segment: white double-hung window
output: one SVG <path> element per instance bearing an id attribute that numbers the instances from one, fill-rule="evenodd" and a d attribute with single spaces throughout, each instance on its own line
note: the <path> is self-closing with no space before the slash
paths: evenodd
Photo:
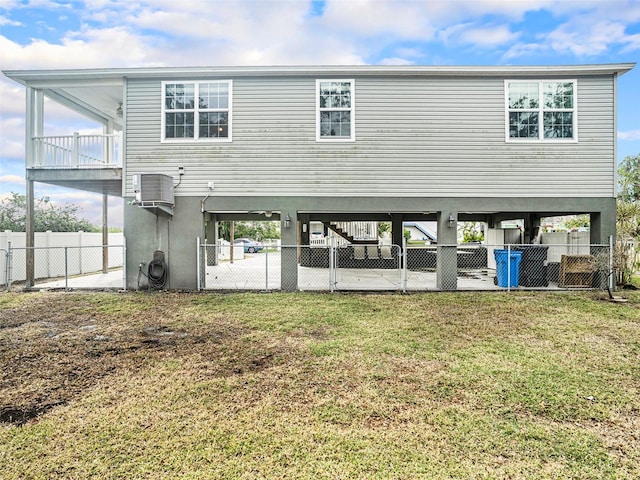
<path id="1" fill-rule="evenodd" d="M 162 141 L 231 141 L 231 117 L 232 81 L 225 81 L 187 82 L 162 82 Z"/>
<path id="2" fill-rule="evenodd" d="M 354 109 L 355 103 L 354 80 L 341 80 L 316 80 L 316 87 L 317 109 L 317 140 L 346 141 L 351 141 L 355 140 L 355 120 Z"/>
<path id="3" fill-rule="evenodd" d="M 523 80 L 506 80 L 505 85 L 506 115 L 506 141 L 578 141 L 577 118 L 576 80 L 543 80 L 539 81 Z"/>

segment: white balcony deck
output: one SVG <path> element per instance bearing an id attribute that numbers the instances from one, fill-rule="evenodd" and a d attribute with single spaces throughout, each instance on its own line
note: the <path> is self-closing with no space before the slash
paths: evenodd
<path id="1" fill-rule="evenodd" d="M 121 168 L 122 164 L 121 151 L 121 134 L 109 134 L 81 135 L 77 133 L 70 136 L 33 137 L 33 156 L 27 159 L 27 168 Z"/>
<path id="2" fill-rule="evenodd" d="M 32 145 L 31 154 L 27 156 L 26 168 L 27 178 L 31 180 L 65 187 L 117 196 L 122 196 L 122 143 L 120 134 L 108 134 L 80 135 L 76 133 L 69 136 L 58 136 L 36 137 L 32 138 Z"/>

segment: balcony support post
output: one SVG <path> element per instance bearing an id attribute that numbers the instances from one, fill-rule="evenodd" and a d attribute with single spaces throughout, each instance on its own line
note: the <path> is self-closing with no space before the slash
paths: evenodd
<path id="1" fill-rule="evenodd" d="M 108 228 L 108 198 L 107 194 L 103 194 L 102 207 L 102 246 L 103 244 L 102 252 L 103 268 L 102 270 L 104 274 L 108 273 L 109 265 Z"/>
<path id="2" fill-rule="evenodd" d="M 26 217 L 25 221 L 26 239 L 26 288 L 31 288 L 35 286 L 35 233 L 35 222 L 34 205 L 35 201 L 34 196 L 34 181 L 30 179 L 26 179 Z"/>
<path id="3" fill-rule="evenodd" d="M 43 134 L 44 116 L 44 98 L 43 91 L 27 86 L 26 91 L 25 134 L 25 150 L 26 155 L 25 164 L 27 172 L 25 172 L 26 180 L 26 210 L 25 214 L 26 250 L 25 266 L 26 274 L 26 281 L 25 286 L 28 288 L 34 287 L 35 283 L 35 206 L 34 181 L 29 178 L 28 169 L 42 162 L 42 151 L 40 142 L 37 149 L 34 137 L 41 137 Z"/>

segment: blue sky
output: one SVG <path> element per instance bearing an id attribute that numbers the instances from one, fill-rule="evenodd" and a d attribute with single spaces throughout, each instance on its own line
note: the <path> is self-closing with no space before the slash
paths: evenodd
<path id="1" fill-rule="evenodd" d="M 29 69 L 209 65 L 317 65 L 321 64 L 456 65 L 526 65 L 637 62 L 640 57 L 640 0 L 619 0 L 297 0 L 0 0 L 0 69 Z M 24 89 L 4 77 L 0 77 L 0 195 L 14 191 L 24 193 Z M 640 65 L 619 79 L 618 159 L 640 153 Z M 53 201 L 79 204 L 88 220 L 99 222 L 101 196 L 36 184 L 36 195 L 48 195 Z M 70 112 L 51 104 L 46 111 L 45 134 L 64 134 L 87 131 L 94 127 Z M 109 211 L 114 224 L 121 224 L 122 202 L 112 198 Z"/>

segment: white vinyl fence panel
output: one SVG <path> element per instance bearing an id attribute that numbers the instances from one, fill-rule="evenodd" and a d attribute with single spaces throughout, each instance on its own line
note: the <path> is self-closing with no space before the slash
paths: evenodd
<path id="1" fill-rule="evenodd" d="M 35 232 L 35 278 L 48 278 L 97 272 L 102 270 L 102 233 L 86 232 L 47 232 Z M 24 253 L 26 246 L 26 233 L 20 232 L 5 231 L 0 233 L 0 250 L 6 251 L 10 249 L 24 249 L 19 253 L 15 250 L 12 265 L 11 281 L 26 281 L 26 264 Z M 109 233 L 108 239 L 109 251 L 109 269 L 123 266 L 122 247 L 124 243 L 123 233 Z"/>

